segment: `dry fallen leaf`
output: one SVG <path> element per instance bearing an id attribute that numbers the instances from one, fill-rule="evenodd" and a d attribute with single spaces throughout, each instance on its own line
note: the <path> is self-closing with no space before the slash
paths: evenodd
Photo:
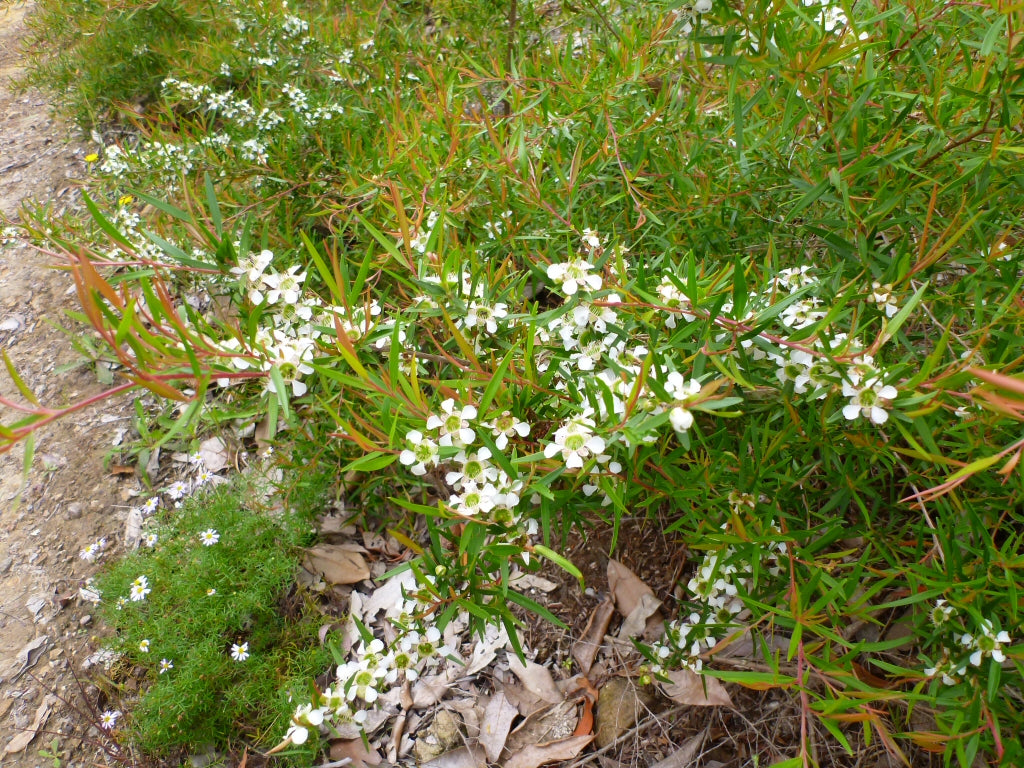
<path id="1" fill-rule="evenodd" d="M 229 457 L 228 450 L 223 440 L 219 437 L 214 436 L 204 441 L 200 445 L 198 451 L 203 461 L 205 467 L 210 473 L 215 473 L 229 465 Z"/>
<path id="2" fill-rule="evenodd" d="M 696 706 L 724 706 L 733 707 L 733 703 L 723 684 L 715 678 L 700 675 L 690 670 L 683 669 L 664 673 L 672 682 L 662 684 L 665 694 L 677 703 Z"/>
<path id="3" fill-rule="evenodd" d="M 519 591 L 523 591 L 527 589 L 534 589 L 546 593 L 558 588 L 559 584 L 536 574 L 528 573 L 519 573 L 514 575 L 510 578 L 509 585 Z"/>
<path id="4" fill-rule="evenodd" d="M 619 613 L 628 619 L 626 624 L 619 632 L 619 638 L 641 636 L 651 639 L 660 636 L 663 630 L 663 617 L 658 607 L 660 603 L 655 596 L 653 590 L 622 563 L 611 558 L 607 571 L 609 587 Z M 637 632 L 637 625 L 642 615 L 644 620 L 644 627 Z"/>
<path id="5" fill-rule="evenodd" d="M 561 740 L 542 744 L 528 746 L 511 756 L 504 764 L 504 768 L 535 768 L 548 763 L 575 758 L 593 739 L 592 735 L 576 736 Z"/>
<path id="6" fill-rule="evenodd" d="M 381 756 L 375 749 L 367 750 L 361 737 L 354 739 L 331 739 L 329 754 L 332 761 L 342 760 L 347 758 L 352 762 L 348 763 L 350 768 L 363 768 L 367 766 L 375 766 L 381 763 Z"/>
<path id="7" fill-rule="evenodd" d="M 486 707 L 481 727 L 480 740 L 489 761 L 493 762 L 497 761 L 505 745 L 512 723 L 518 712 L 516 708 L 506 697 L 500 689 L 491 698 Z"/>
<path id="8" fill-rule="evenodd" d="M 620 639 L 626 639 L 645 636 L 647 628 L 653 617 L 660 616 L 659 612 L 662 602 L 653 595 L 654 594 L 641 594 L 639 600 L 632 612 L 627 615 L 617 635 Z M 661 623 L 660 619 L 656 619 L 656 623 Z"/>
<path id="9" fill-rule="evenodd" d="M 529 660 L 524 664 L 513 654 L 509 654 L 509 663 L 511 671 L 516 675 L 529 691 L 542 699 L 551 703 L 558 703 L 564 698 L 559 691 L 548 669 Z"/>
<path id="10" fill-rule="evenodd" d="M 591 616 L 581 639 L 575 643 L 572 649 L 572 656 L 579 666 L 583 675 L 588 675 L 605 637 L 614 611 L 614 605 L 611 599 L 606 597 L 595 609 Z"/>
<path id="11" fill-rule="evenodd" d="M 485 768 L 487 761 L 483 749 L 476 745 L 462 747 L 444 754 L 423 764 L 421 768 Z"/>
<path id="12" fill-rule="evenodd" d="M 565 700 L 556 705 L 551 705 L 530 715 L 510 734 L 506 742 L 506 749 L 512 754 L 530 746 L 562 740 L 574 734 L 578 722 L 577 703 L 571 700 Z"/>
<path id="13" fill-rule="evenodd" d="M 357 545 L 320 544 L 306 550 L 306 554 L 303 559 L 303 566 L 313 574 L 321 574 L 329 584 L 354 584 L 370 577 L 369 569 Z"/>
<path id="14" fill-rule="evenodd" d="M 360 618 L 366 624 L 372 623 L 380 610 L 397 612 L 401 610 L 403 589 L 408 593 L 417 590 L 415 574 L 411 570 L 395 575 L 374 591 L 365 601 Z"/>
<path id="15" fill-rule="evenodd" d="M 607 576 L 610 590 L 615 602 L 616 608 L 622 616 L 629 616 L 639 603 L 643 595 L 655 596 L 653 590 L 640 579 L 628 568 L 617 560 L 610 559 L 607 568 Z"/>

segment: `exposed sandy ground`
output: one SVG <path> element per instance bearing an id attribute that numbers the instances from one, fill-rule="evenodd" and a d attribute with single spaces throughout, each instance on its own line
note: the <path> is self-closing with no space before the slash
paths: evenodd
<path id="1" fill-rule="evenodd" d="M 53 765 L 53 760 L 38 753 L 51 748 L 55 737 L 65 752 L 63 765 L 91 765 L 104 761 L 92 746 L 80 744 L 76 737 L 93 737 L 78 686 L 82 658 L 92 651 L 93 607 L 77 597 L 81 584 L 97 567 L 78 558 L 82 547 L 102 536 L 116 544 L 136 481 L 113 476 L 104 467 L 104 457 L 119 429 L 131 429 L 130 405 L 120 400 L 84 411 L 44 429 L 37 437 L 36 460 L 23 492 L 21 447 L 0 456 L 0 766 L 7 768 Z M 33 200 L 59 211 L 76 205 L 75 178 L 84 173 L 83 151 L 75 144 L 69 128 L 51 117 L 45 97 L 37 92 L 16 92 L 10 81 L 22 68 L 21 42 L 26 32 L 24 20 L 32 5 L 0 1 L 0 214 L 16 220 L 21 201 Z M 81 359 L 57 324 L 70 325 L 63 311 L 77 307 L 70 277 L 47 267 L 44 256 L 21 245 L 0 248 L 0 344 L 42 403 L 60 407 L 102 389 L 87 364 L 62 374 L 55 370 Z M 14 753 L 5 752 L 49 705 L 53 708 L 30 745 Z M 0 368 L 0 397 L 23 401 L 9 377 Z M 31 654 L 32 667 L 18 676 L 26 660 L 23 650 L 35 641 L 43 644 Z M 0 420 L 8 425 L 17 415 L 0 406 Z"/>

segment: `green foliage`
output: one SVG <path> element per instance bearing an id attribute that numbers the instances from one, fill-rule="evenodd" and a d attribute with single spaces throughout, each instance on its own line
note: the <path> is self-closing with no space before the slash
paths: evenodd
<path id="1" fill-rule="evenodd" d="M 1013 764 L 1021 728 L 1022 447 L 1021 308 L 1024 177 L 1019 172 L 1023 85 L 1006 7 L 911 1 L 850 7 L 765 2 L 717 3 L 703 15 L 671 2 L 586 4 L 574 9 L 518 4 L 514 28 L 507 8 L 490 3 L 309 3 L 303 13 L 276 4 L 220 1 L 204 42 L 176 60 L 135 141 L 106 146 L 97 165 L 90 235 L 36 221 L 27 233 L 68 258 L 87 316 L 132 384 L 189 403 L 178 418 L 252 425 L 262 419 L 291 446 L 296 466 L 326 460 L 353 472 L 346 493 L 409 540 L 424 612 L 442 626 L 463 611 L 474 626 L 515 623 L 508 602 L 542 610 L 508 588 L 509 569 L 548 559 L 577 575 L 557 549 L 573 524 L 618 526 L 625 515 L 656 514 L 695 556 L 679 616 L 698 616 L 672 628 L 674 663 L 698 667 L 686 638 L 713 669 L 712 645 L 749 634 L 766 650 L 782 634 L 786 650 L 762 654 L 770 672 L 706 672 L 756 687 L 799 688 L 805 717 L 817 716 L 843 744 L 847 725 L 857 722 L 894 747 L 903 738 L 969 766 L 979 750 Z M 474 506 L 456 474 L 483 451 L 489 507 Z M 933 732 L 910 728 L 914 709 L 933 712 Z M 501 435 L 495 423 L 507 416 L 530 427 Z M 420 515 L 428 519 L 426 539 L 413 540 Z M 464 419 L 473 439 L 450 439 Z"/>
<path id="2" fill-rule="evenodd" d="M 55 91 L 65 107 L 83 127 L 89 128 L 118 117 L 122 108 L 144 109 L 157 98 L 162 81 L 194 42 L 203 39 L 211 29 L 207 15 L 213 10 L 209 3 L 195 0 L 129 0 L 113 3 L 96 0 L 61 0 L 57 2 L 41 2 L 30 20 L 32 35 L 29 45 L 37 60 L 26 82 Z"/>
<path id="3" fill-rule="evenodd" d="M 311 679 L 330 663 L 330 653 L 317 642 L 317 614 L 308 614 L 301 594 L 295 595 L 294 579 L 298 563 L 297 546 L 305 539 L 320 491 L 309 488 L 293 499 L 297 511 L 285 513 L 270 511 L 260 484 L 239 478 L 190 498 L 178 509 L 159 510 L 145 529 L 158 537 L 153 547 L 144 546 L 103 573 L 97 585 L 104 596 L 104 620 L 117 631 L 110 648 L 124 655 L 119 664 L 146 671 L 143 693 L 128 717 L 128 729 L 145 751 L 162 756 L 211 744 L 221 747 L 262 740 L 289 718 L 292 695 L 305 696 Z M 132 585 L 141 575 L 146 578 L 150 592 L 140 601 L 130 599 Z M 242 662 L 231 657 L 232 646 L 245 644 L 249 656 Z M 213 529 L 220 540 L 209 546 L 202 544 L 202 533 Z M 174 666 L 161 673 L 165 660 Z"/>

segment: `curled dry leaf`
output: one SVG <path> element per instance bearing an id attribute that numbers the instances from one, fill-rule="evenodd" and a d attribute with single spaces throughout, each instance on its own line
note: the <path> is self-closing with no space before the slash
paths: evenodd
<path id="1" fill-rule="evenodd" d="M 660 603 L 654 594 L 653 590 L 621 562 L 611 559 L 608 564 L 607 573 L 609 587 L 617 609 L 621 615 L 627 618 L 627 626 L 620 630 L 619 636 L 624 638 L 642 635 L 656 637 L 660 631 L 663 620 L 659 607 Z M 637 624 L 643 616 L 644 625 L 637 631 Z"/>
<path id="2" fill-rule="evenodd" d="M 512 755 L 504 764 L 504 768 L 536 768 L 546 764 L 575 758 L 594 739 L 592 735 L 576 736 L 548 743 L 528 746 Z"/>
<path id="3" fill-rule="evenodd" d="M 628 568 L 617 560 L 610 559 L 607 568 L 607 577 L 610 591 L 620 614 L 624 616 L 630 615 L 639 603 L 642 596 L 647 595 L 654 596 L 653 590 L 640 579 Z"/>
<path id="4" fill-rule="evenodd" d="M 306 550 L 302 565 L 313 574 L 322 574 L 325 581 L 332 584 L 354 584 L 370 577 L 369 569 L 357 545 L 320 544 Z"/>
<path id="5" fill-rule="evenodd" d="M 664 673 L 672 682 L 663 684 L 663 689 L 666 695 L 677 703 L 696 706 L 721 706 L 734 707 L 731 699 L 723 684 L 715 678 L 700 675 L 690 670 L 683 669 Z"/>
<path id="6" fill-rule="evenodd" d="M 659 636 L 663 631 L 663 622 L 660 617 L 660 609 L 662 602 L 653 595 L 654 594 L 641 594 L 639 601 L 631 613 L 627 615 L 618 633 L 618 637 L 623 639 L 646 636 L 650 625 Z"/>
<path id="7" fill-rule="evenodd" d="M 614 612 L 614 605 L 612 600 L 606 597 L 595 609 L 591 616 L 581 639 L 575 643 L 572 649 L 572 656 L 579 666 L 580 670 L 583 675 L 589 674 L 601 646 Z"/>

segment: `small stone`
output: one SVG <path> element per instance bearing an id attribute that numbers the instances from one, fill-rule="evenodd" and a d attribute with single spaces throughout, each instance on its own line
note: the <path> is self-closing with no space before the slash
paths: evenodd
<path id="1" fill-rule="evenodd" d="M 68 506 L 67 515 L 68 519 L 72 519 L 72 520 L 81 518 L 83 514 L 83 505 L 79 502 L 73 502 Z"/>
<path id="2" fill-rule="evenodd" d="M 79 624 L 81 627 L 85 627 L 89 626 L 92 622 L 92 616 L 88 614 L 84 614 L 79 620 Z"/>
<path id="3" fill-rule="evenodd" d="M 0 576 L 7 574 L 10 571 L 13 564 L 13 561 L 11 557 L 6 557 L 2 560 L 0 560 Z"/>

